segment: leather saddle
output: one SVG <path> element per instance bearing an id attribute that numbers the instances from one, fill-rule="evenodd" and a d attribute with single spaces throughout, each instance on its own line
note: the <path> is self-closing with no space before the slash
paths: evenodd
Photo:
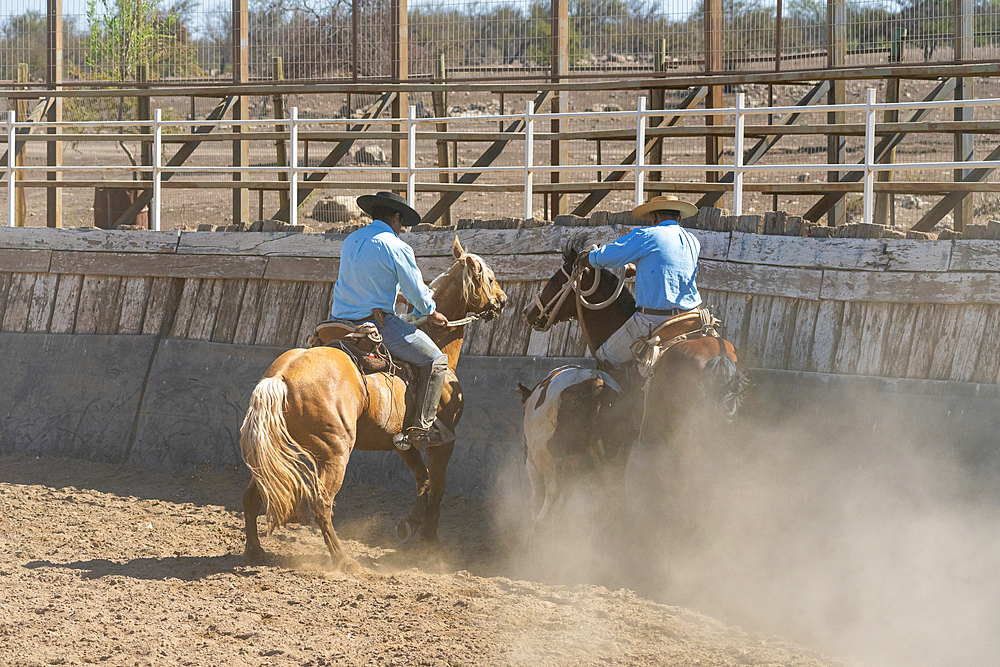
<path id="1" fill-rule="evenodd" d="M 649 337 L 637 339 L 631 347 L 640 374 L 647 379 L 659 358 L 673 346 L 681 342 L 706 336 L 718 337 L 717 327 L 722 323 L 716 319 L 706 307 L 682 313 L 670 318 L 651 331 Z"/>
<path id="2" fill-rule="evenodd" d="M 375 323 L 368 321 L 357 324 L 340 320 L 327 320 L 316 325 L 314 332 L 307 340 L 309 347 L 327 346 L 336 347 L 348 353 L 364 374 L 387 372 L 399 375 L 408 386 L 415 373 L 408 363 L 398 364 L 394 362 L 389 352 L 382 344 L 382 337 Z"/>

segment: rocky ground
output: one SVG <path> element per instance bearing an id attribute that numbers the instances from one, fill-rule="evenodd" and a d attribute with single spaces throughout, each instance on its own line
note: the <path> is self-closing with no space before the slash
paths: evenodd
<path id="1" fill-rule="evenodd" d="M 409 494 L 368 487 L 346 488 L 339 494 L 335 523 L 349 550 L 365 567 L 359 576 L 330 572 L 322 541 L 315 527 L 295 525 L 263 540 L 271 560 L 266 566 L 244 566 L 240 497 L 245 478 L 236 472 L 167 475 L 109 465 L 13 455 L 0 459 L 0 663 L 14 667 L 48 665 L 569 665 L 827 666 L 841 664 L 783 639 L 753 634 L 684 608 L 657 604 L 630 591 L 583 584 L 555 585 L 511 578 L 511 542 L 494 529 L 485 502 L 448 495 L 442 513 L 442 550 L 398 546 L 391 537 L 391 526 L 407 509 Z"/>

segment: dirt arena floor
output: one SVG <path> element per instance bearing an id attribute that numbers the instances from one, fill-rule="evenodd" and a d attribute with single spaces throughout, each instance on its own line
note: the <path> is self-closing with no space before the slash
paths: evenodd
<path id="1" fill-rule="evenodd" d="M 102 464 L 14 455 L 0 459 L 0 664 L 15 667 L 50 665 L 528 665 L 828 666 L 845 664 L 777 637 L 753 634 L 686 609 L 654 603 L 630 591 L 583 584 L 553 585 L 511 577 L 511 554 L 494 531 L 484 501 L 447 495 L 442 514 L 443 549 L 436 553 L 421 547 L 398 547 L 390 526 L 408 509 L 409 494 L 368 487 L 345 488 L 339 496 L 335 522 L 347 548 L 365 567 L 359 576 L 330 572 L 321 537 L 313 526 L 291 526 L 263 540 L 272 562 L 252 568 L 243 564 L 242 514 L 238 504 L 245 478 L 238 472 L 167 475 Z"/>

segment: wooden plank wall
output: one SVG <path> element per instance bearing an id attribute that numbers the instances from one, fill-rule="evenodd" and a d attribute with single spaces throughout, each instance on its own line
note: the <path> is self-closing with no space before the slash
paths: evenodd
<path id="1" fill-rule="evenodd" d="M 754 367 L 830 373 L 1000 384 L 1000 349 L 992 335 L 1000 321 L 1000 241 L 815 238 L 694 230 L 703 243 L 699 281 L 705 301 L 723 323 L 725 336 L 740 347 Z M 328 316 L 343 236 L 278 233 L 188 233 L 16 228 L 0 230 L 0 329 L 10 332 L 129 335 L 150 334 L 223 343 L 291 347 L 303 344 L 313 325 Z M 587 233 L 595 243 L 611 241 L 631 228 L 550 226 L 519 230 L 467 229 L 456 232 L 468 251 L 479 253 L 494 269 L 508 296 L 508 308 L 496 320 L 469 325 L 465 353 L 492 356 L 584 356 L 587 352 L 576 323 L 559 324 L 544 334 L 527 329 L 520 312 L 560 264 L 560 248 L 577 233 Z M 406 233 L 427 279 L 448 268 L 455 231 Z"/>

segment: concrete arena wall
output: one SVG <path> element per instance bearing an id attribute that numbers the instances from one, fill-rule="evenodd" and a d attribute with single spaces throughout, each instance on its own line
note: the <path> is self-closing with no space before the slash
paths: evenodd
<path id="1" fill-rule="evenodd" d="M 7 406 L 0 420 L 0 453 L 16 452 L 124 464 L 176 472 L 208 465 L 217 468 L 240 468 L 239 429 L 248 406 L 250 392 L 268 366 L 285 349 L 137 336 L 0 333 L 0 355 L 10 360 L 6 383 L 0 383 L 0 404 Z M 449 491 L 467 496 L 486 493 L 512 461 L 516 465 L 524 453 L 520 430 L 521 402 L 514 389 L 516 381 L 535 383 L 553 368 L 564 363 L 593 363 L 583 359 L 464 357 L 459 368 L 468 407 L 458 430 L 458 445 L 449 470 Z M 348 481 L 411 487 L 412 475 L 393 453 L 356 451 L 348 470 Z"/>
<path id="2" fill-rule="evenodd" d="M 0 384 L 0 402 L 7 407 L 0 421 L 0 453 L 16 452 L 116 463 L 175 472 L 203 467 L 240 468 L 239 428 L 247 407 L 250 391 L 268 365 L 284 349 L 136 336 L 0 333 L 0 354 L 10 361 L 6 382 Z M 981 471 L 1000 472 L 994 435 L 1000 428 L 1000 388 L 994 385 L 888 379 L 758 370 L 755 375 L 762 414 L 786 419 L 822 404 L 838 405 L 843 399 L 859 410 L 851 418 L 875 422 L 891 413 L 895 419 L 926 424 L 927 437 L 940 437 L 958 449 L 962 458 Z M 516 381 L 535 383 L 554 367 L 567 363 L 593 364 L 591 359 L 465 356 L 459 368 L 468 407 L 458 430 L 458 444 L 448 474 L 449 493 L 487 496 L 495 487 L 522 484 L 523 443 L 520 429 L 521 403 L 514 389 Z M 409 488 L 412 476 L 394 453 L 354 452 L 346 482 Z"/>

